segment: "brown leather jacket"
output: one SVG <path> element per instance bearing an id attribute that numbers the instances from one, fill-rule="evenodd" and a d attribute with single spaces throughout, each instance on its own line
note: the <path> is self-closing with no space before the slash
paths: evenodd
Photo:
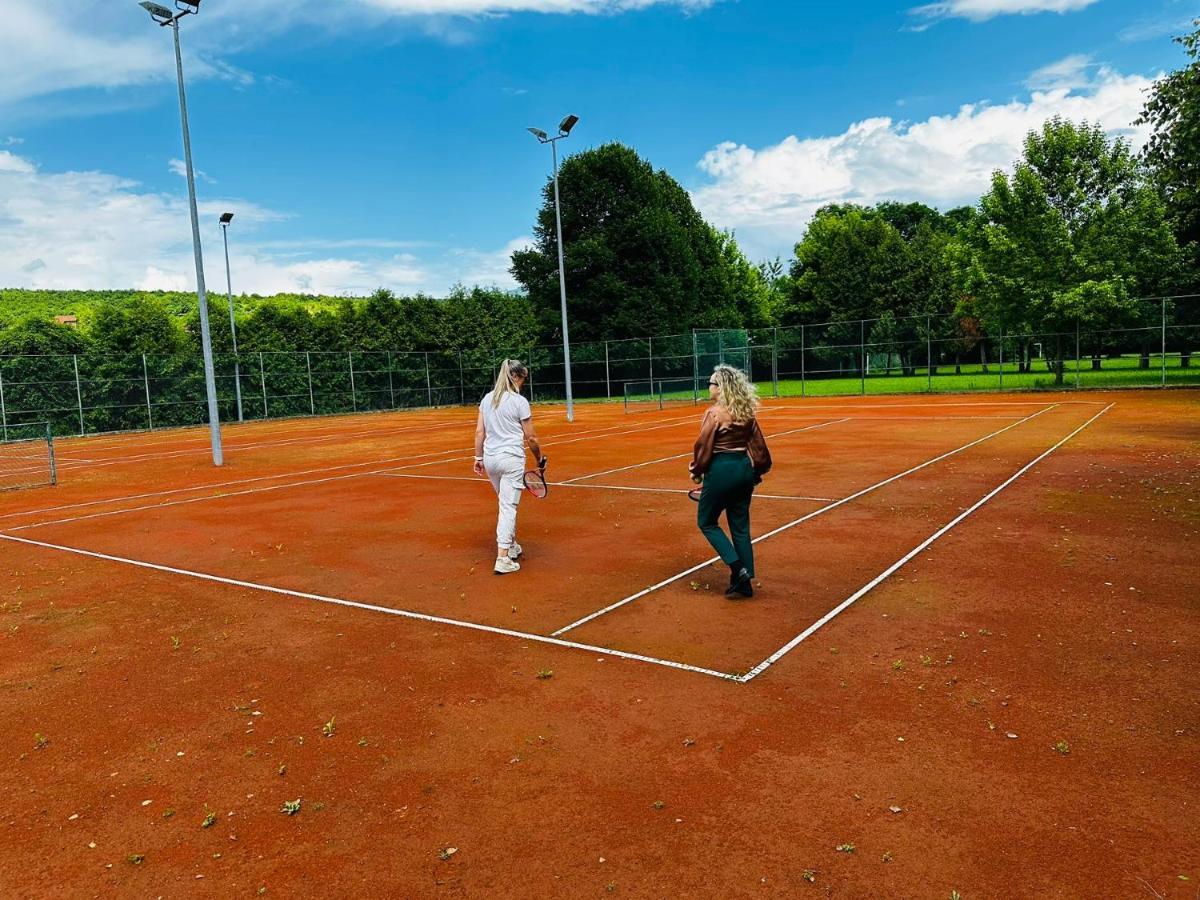
<path id="1" fill-rule="evenodd" d="M 706 474 L 715 453 L 746 451 L 756 474 L 761 476 L 769 472 L 772 462 L 765 438 L 756 419 L 741 423 L 734 422 L 727 408 L 716 403 L 706 411 L 702 420 L 700 434 L 694 446 L 693 460 L 688 467 L 694 475 Z"/>

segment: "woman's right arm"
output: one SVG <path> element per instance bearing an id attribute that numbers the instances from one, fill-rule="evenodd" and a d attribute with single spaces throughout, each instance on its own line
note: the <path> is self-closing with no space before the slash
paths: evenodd
<path id="1" fill-rule="evenodd" d="M 693 477 L 704 476 L 712 462 L 713 449 L 718 423 L 714 408 L 710 408 L 705 414 L 701 424 L 701 430 L 694 446 L 693 459 L 689 466 L 689 470 Z"/>
<path id="2" fill-rule="evenodd" d="M 482 408 L 478 414 L 475 432 L 474 443 L 474 459 L 473 470 L 476 475 L 485 475 L 483 463 L 483 451 L 486 432 Z"/>

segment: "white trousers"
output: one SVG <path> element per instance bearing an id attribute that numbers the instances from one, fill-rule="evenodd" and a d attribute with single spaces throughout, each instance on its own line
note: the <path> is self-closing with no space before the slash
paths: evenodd
<path id="1" fill-rule="evenodd" d="M 496 532 L 496 543 L 499 548 L 511 548 L 515 541 L 517 510 L 524 488 L 523 476 L 525 469 L 525 459 L 511 454 L 485 455 L 484 464 L 485 470 L 498 496 L 498 516 Z"/>

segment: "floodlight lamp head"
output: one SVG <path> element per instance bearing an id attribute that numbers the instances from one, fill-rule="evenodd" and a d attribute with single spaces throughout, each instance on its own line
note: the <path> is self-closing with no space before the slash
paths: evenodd
<path id="1" fill-rule="evenodd" d="M 567 136 L 580 119 L 574 115 L 568 115 L 559 123 L 559 131 L 561 135 Z"/>
<path id="2" fill-rule="evenodd" d="M 234 214 L 230 212 L 226 212 L 221 215 L 219 220 L 221 225 L 227 225 L 233 220 Z"/>
<path id="3" fill-rule="evenodd" d="M 549 139 L 547 133 L 540 129 L 534 127 L 530 127 L 526 129 L 540 141 L 546 141 Z"/>
<path id="4" fill-rule="evenodd" d="M 143 0 L 138 4 L 147 11 L 158 24 L 165 24 L 174 18 L 174 13 L 168 8 L 150 0 Z"/>
<path id="5" fill-rule="evenodd" d="M 201 0 L 175 0 L 175 5 L 178 10 L 185 14 L 197 14 Z"/>

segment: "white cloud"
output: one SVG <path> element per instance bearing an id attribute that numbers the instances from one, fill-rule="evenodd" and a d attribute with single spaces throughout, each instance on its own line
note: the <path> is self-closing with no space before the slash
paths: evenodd
<path id="1" fill-rule="evenodd" d="M 908 10 L 910 14 L 925 21 L 915 28 L 921 31 L 935 22 L 950 18 L 964 18 L 974 22 L 985 21 L 998 16 L 1015 14 L 1026 15 L 1048 12 L 1063 14 L 1087 8 L 1100 0 L 942 0 Z"/>
<path id="2" fill-rule="evenodd" d="M 182 160 L 173 158 L 168 161 L 168 169 L 174 174 L 182 178 L 186 179 L 186 163 Z M 217 182 L 200 169 L 194 169 L 194 175 L 197 180 L 212 184 Z"/>
<path id="3" fill-rule="evenodd" d="M 1037 69 L 1025 80 L 1025 86 L 1032 90 L 1074 89 L 1092 87 L 1092 80 L 1089 70 L 1093 68 L 1090 55 L 1076 54 Z"/>
<path id="4" fill-rule="evenodd" d="M 1119 39 L 1124 42 L 1136 42 L 1152 40 L 1163 37 L 1180 35 L 1191 32 L 1196 27 L 1195 22 L 1200 19 L 1200 14 L 1190 16 L 1167 16 L 1156 19 L 1146 19 L 1133 24 L 1122 30 L 1118 35 Z"/>
<path id="5" fill-rule="evenodd" d="M 43 172 L 29 159 L 0 150 L 0 286 L 57 289 L 123 288 L 193 290 L 195 278 L 186 195 L 149 192 L 133 181 L 103 172 Z M 424 292 L 441 296 L 456 282 L 515 286 L 507 271 L 510 252 L 530 241 L 524 237 L 496 250 L 445 248 L 423 242 L 382 238 L 286 240 L 258 240 L 265 226 L 288 217 L 242 198 L 203 200 L 199 205 L 205 251 L 206 279 L 211 290 L 220 291 L 226 282 L 218 215 L 226 209 L 236 209 L 236 227 L 230 248 L 235 291 L 266 294 L 288 291 L 364 295 L 383 285 L 403 293 Z"/>
<path id="6" fill-rule="evenodd" d="M 169 31 L 155 26 L 133 2 L 115 4 L 110 0 L 60 0 L 52 5 L 39 0 L 4 0 L 0 45 L 0 108 L 65 92 L 89 89 L 111 90 L 174 80 L 175 68 Z M 291 29 L 366 31 L 386 21 L 406 25 L 415 33 L 449 43 L 467 43 L 474 38 L 465 21 L 517 13 L 613 15 L 663 5 L 695 13 L 721 0 L 340 0 L 295 0 L 284 15 L 264 18 L 260 4 L 219 0 L 208 0 L 198 20 L 185 20 L 182 28 L 185 71 L 189 79 L 221 79 L 242 87 L 262 80 L 273 81 L 233 65 L 223 58 L 254 44 L 268 41 Z M 53 108 L 33 108 L 27 114 L 55 115 Z"/>
<path id="7" fill-rule="evenodd" d="M 826 203 L 847 201 L 870 205 L 883 200 L 920 200 L 943 208 L 976 202 L 989 183 L 993 170 L 1008 168 L 1021 154 L 1023 137 L 1056 114 L 1075 121 L 1096 122 L 1140 147 L 1148 137 L 1147 127 L 1133 128 L 1151 78 L 1123 75 L 1101 67 L 1086 91 L 1063 87 L 1042 91 L 999 105 L 977 103 L 962 106 L 956 113 L 909 123 L 882 116 L 853 123 L 840 135 L 809 138 L 790 136 L 775 145 L 757 149 L 728 141 L 710 150 L 697 165 L 713 180 L 692 193 L 698 208 L 718 227 L 736 229 L 739 241 L 752 257 L 787 255 L 814 212 Z"/>

